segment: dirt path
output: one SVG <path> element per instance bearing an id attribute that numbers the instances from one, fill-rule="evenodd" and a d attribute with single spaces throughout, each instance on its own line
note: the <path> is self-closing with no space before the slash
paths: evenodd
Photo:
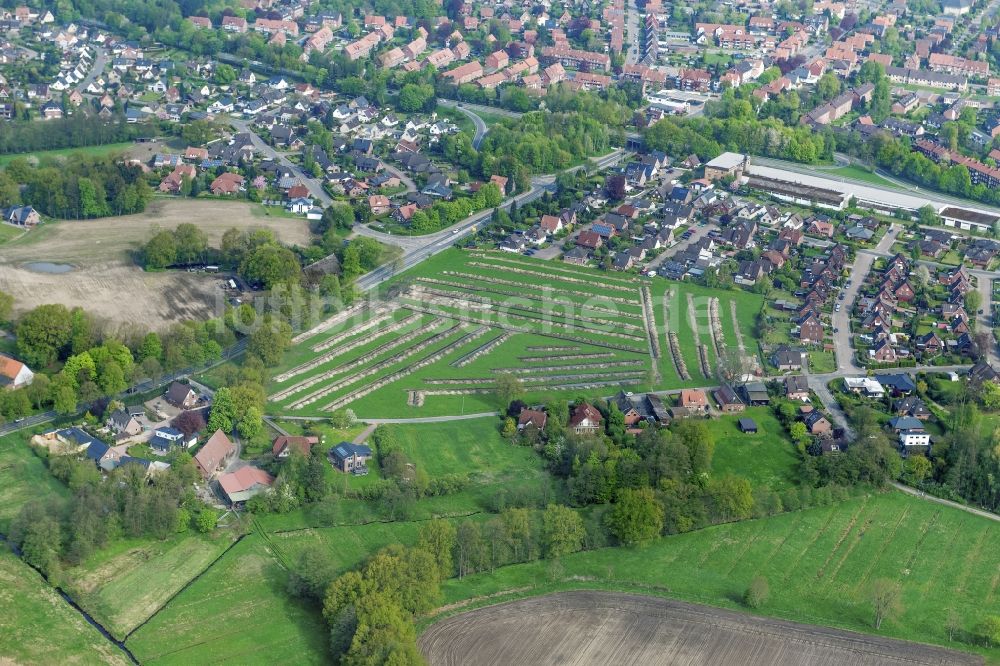
<path id="1" fill-rule="evenodd" d="M 982 657 L 927 645 L 768 618 L 660 598 L 628 594 L 590 591 L 570 591 L 496 605 L 459 614 L 432 625 L 418 640 L 421 649 L 431 666 L 498 666 L 510 664 L 601 666 L 612 664 L 710 664 L 717 666 L 913 666 L 952 664 L 958 666 L 983 664 Z"/>

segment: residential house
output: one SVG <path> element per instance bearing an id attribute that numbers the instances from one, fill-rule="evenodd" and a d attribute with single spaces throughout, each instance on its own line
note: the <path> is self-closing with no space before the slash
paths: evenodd
<path id="1" fill-rule="evenodd" d="M 342 442 L 330 450 L 329 458 L 335 469 L 344 473 L 351 473 L 357 475 L 364 475 L 368 473 L 367 463 L 372 457 L 372 451 L 370 447 L 364 444 L 356 444 L 348 442 Z"/>
<path id="2" fill-rule="evenodd" d="M 702 414 L 707 413 L 709 405 L 705 392 L 699 389 L 682 389 L 679 398 L 679 405 L 689 413 L 698 413 Z"/>
<path id="3" fill-rule="evenodd" d="M 517 429 L 522 431 L 529 426 L 541 431 L 545 426 L 547 422 L 547 415 L 545 411 L 523 408 L 518 416 Z"/>
<path id="4" fill-rule="evenodd" d="M 742 412 L 746 406 L 733 389 L 728 385 L 723 385 L 714 391 L 713 396 L 720 409 L 723 413 L 735 413 Z"/>
<path id="5" fill-rule="evenodd" d="M 185 410 L 190 409 L 197 405 L 198 397 L 194 390 L 189 385 L 174 381 L 168 388 L 164 395 L 164 399 L 172 406 Z"/>
<path id="6" fill-rule="evenodd" d="M 825 437 L 832 435 L 832 426 L 829 420 L 818 410 L 813 410 L 806 413 L 803 419 L 809 433 L 815 436 Z"/>
<path id="7" fill-rule="evenodd" d="M 32 383 L 34 375 L 30 368 L 22 362 L 4 354 L 0 354 L 0 387 L 13 390 L 27 386 Z"/>
<path id="8" fill-rule="evenodd" d="M 165 454 L 169 452 L 171 448 L 176 447 L 189 448 L 195 444 L 197 440 L 195 436 L 187 437 L 181 431 L 171 427 L 160 427 L 155 430 L 148 443 L 151 449 L 161 454 Z"/>
<path id="9" fill-rule="evenodd" d="M 784 378 L 784 384 L 786 397 L 791 400 L 808 401 L 810 397 L 810 391 L 807 378 L 802 375 L 791 375 Z"/>
<path id="10" fill-rule="evenodd" d="M 569 427 L 573 429 L 577 434 L 589 434 L 596 433 L 602 427 L 603 417 L 599 411 L 594 407 L 586 403 L 581 403 L 573 408 L 569 421 Z"/>
<path id="11" fill-rule="evenodd" d="M 123 409 L 118 409 L 111 414 L 106 423 L 107 427 L 113 431 L 118 438 L 126 438 L 133 437 L 142 433 L 144 429 L 141 422 L 127 411 Z"/>

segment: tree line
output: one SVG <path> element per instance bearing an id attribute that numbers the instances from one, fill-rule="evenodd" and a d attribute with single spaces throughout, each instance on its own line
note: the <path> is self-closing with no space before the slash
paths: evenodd
<path id="1" fill-rule="evenodd" d="M 78 113 L 61 119 L 47 120 L 43 122 L 19 121 L 0 123 L 0 154 L 22 153 L 100 145 L 132 141 L 150 135 L 151 129 L 135 123 L 127 123 L 121 116 L 110 121 L 82 113 Z"/>

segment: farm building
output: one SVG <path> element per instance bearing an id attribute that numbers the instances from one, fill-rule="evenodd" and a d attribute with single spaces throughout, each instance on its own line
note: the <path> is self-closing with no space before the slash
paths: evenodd
<path id="1" fill-rule="evenodd" d="M 741 432 L 751 434 L 756 434 L 758 431 L 757 425 L 752 418 L 745 417 L 741 417 L 738 422 L 738 425 Z"/>
<path id="2" fill-rule="evenodd" d="M 219 484 L 228 501 L 232 504 L 243 502 L 271 487 L 275 479 L 268 472 L 252 466 L 245 466 L 233 472 L 222 475 L 219 479 Z"/>

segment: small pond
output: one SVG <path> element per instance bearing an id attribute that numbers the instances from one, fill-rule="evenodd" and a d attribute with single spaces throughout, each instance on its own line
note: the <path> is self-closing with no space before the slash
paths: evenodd
<path id="1" fill-rule="evenodd" d="M 48 262 L 32 262 L 24 264 L 24 268 L 35 272 L 57 274 L 66 273 L 72 271 L 75 267 L 69 264 L 65 264 Z"/>

